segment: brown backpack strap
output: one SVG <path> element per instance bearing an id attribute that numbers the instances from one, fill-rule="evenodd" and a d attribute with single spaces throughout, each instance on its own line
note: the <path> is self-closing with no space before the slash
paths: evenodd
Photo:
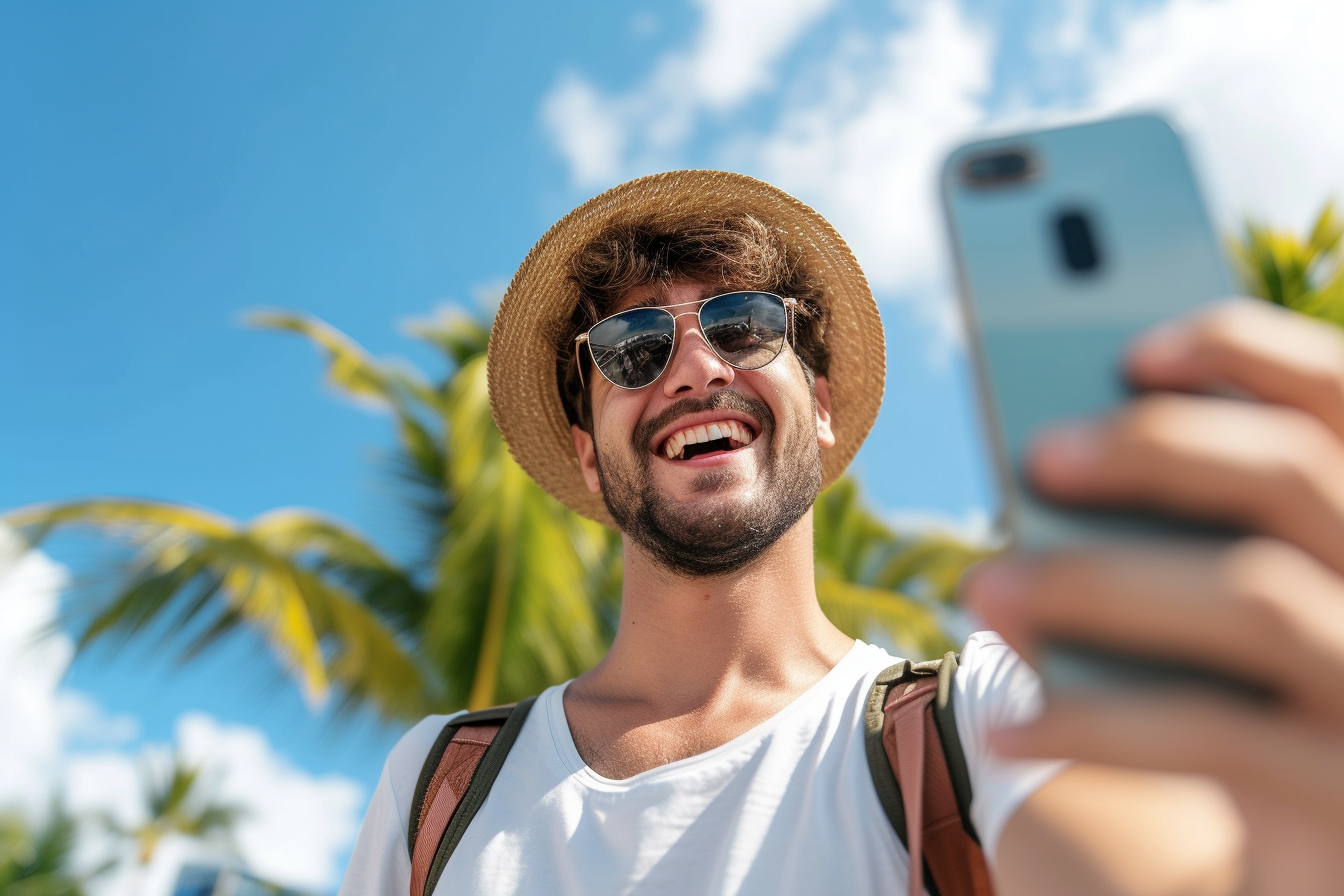
<path id="1" fill-rule="evenodd" d="M 434 888 L 446 862 L 493 784 L 530 708 L 533 697 L 518 704 L 490 709 L 455 717 L 443 729 L 426 759 L 412 804 L 408 827 L 408 845 L 411 857 L 410 896 L 427 896 Z"/>
<path id="2" fill-rule="evenodd" d="M 883 805 L 910 854 L 909 894 L 924 893 L 926 869 L 930 879 L 927 889 L 938 896 L 992 896 L 993 891 L 983 853 L 967 816 L 969 808 L 969 783 L 958 741 L 952 744 L 940 731 L 951 720 L 951 676 L 956 667 L 955 654 L 948 654 L 942 662 L 913 665 L 905 661 L 880 674 L 870 701 L 870 715 L 877 704 L 882 708 L 880 741 L 890 772 L 881 777 L 870 750 L 870 765 Z M 899 795 L 896 805 L 891 805 L 893 782 Z M 951 763 L 946 751 L 956 749 Z"/>

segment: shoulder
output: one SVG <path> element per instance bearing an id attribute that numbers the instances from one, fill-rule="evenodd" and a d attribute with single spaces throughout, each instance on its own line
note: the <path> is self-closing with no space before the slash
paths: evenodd
<path id="1" fill-rule="evenodd" d="M 963 648 L 956 678 L 956 697 L 977 705 L 998 705 L 1007 716 L 1001 716 L 998 721 L 1005 722 L 1016 719 L 1022 721 L 1039 711 L 1041 698 L 1040 680 L 1034 670 L 994 632 L 983 631 L 972 634 Z"/>
<path id="2" fill-rule="evenodd" d="M 385 763 L 382 783 L 389 787 L 396 805 L 408 811 L 426 758 L 444 726 L 463 712 L 446 715 L 432 715 L 423 719 L 404 734 L 390 752 Z"/>
<path id="3" fill-rule="evenodd" d="M 374 896 L 378 894 L 407 892 L 409 886 L 411 870 L 407 847 L 409 811 L 424 760 L 440 731 L 453 716 L 438 715 L 425 718 L 402 736 L 385 761 L 381 777 L 365 816 L 342 882 L 340 896 Z"/>

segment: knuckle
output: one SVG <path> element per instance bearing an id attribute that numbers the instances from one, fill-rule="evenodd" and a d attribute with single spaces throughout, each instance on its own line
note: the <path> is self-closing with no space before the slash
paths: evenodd
<path id="1" fill-rule="evenodd" d="M 1282 505 L 1301 507 L 1304 501 L 1310 501 L 1324 490 L 1327 479 L 1337 478 L 1344 467 L 1344 461 L 1338 441 L 1323 422 L 1302 412 L 1284 409 L 1279 412 L 1276 428 L 1279 437 L 1275 441 L 1281 448 L 1270 461 L 1270 489 Z"/>
<path id="2" fill-rule="evenodd" d="M 1224 351 L 1255 341 L 1264 324 L 1264 318 L 1267 310 L 1260 301 L 1231 300 L 1219 303 L 1192 320 L 1191 329 L 1197 343 L 1207 350 Z"/>
<path id="3" fill-rule="evenodd" d="M 1236 610 L 1246 619 L 1248 630 L 1255 632 L 1267 643 L 1280 643 L 1300 627 L 1300 606 L 1291 598 L 1292 582 L 1301 580 L 1305 560 L 1299 551 L 1282 542 L 1262 537 L 1251 537 L 1236 543 L 1225 552 L 1220 571 L 1224 591 L 1230 596 Z"/>
<path id="4" fill-rule="evenodd" d="M 1187 424 L 1185 402 L 1181 397 L 1165 394 L 1154 394 L 1140 398 L 1133 403 L 1120 422 L 1124 441 L 1134 447 L 1150 449 L 1163 449 L 1173 447 L 1178 435 Z"/>
<path id="5" fill-rule="evenodd" d="M 1319 362 L 1311 367 L 1307 372 L 1309 383 L 1308 387 L 1321 395 L 1324 402 L 1337 413 L 1344 413 L 1344 340 L 1331 332 L 1329 347 Z"/>

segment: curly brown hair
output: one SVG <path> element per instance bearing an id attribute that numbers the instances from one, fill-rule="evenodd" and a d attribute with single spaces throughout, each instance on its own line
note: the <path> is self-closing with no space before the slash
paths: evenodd
<path id="1" fill-rule="evenodd" d="M 609 228 L 573 255 L 569 265 L 569 280 L 576 286 L 579 298 L 557 345 L 557 383 L 569 422 L 591 432 L 591 411 L 588 394 L 581 384 L 592 380 L 587 369 L 581 379 L 576 358 L 575 338 L 612 312 L 621 299 L 635 288 L 681 280 L 720 284 L 729 289 L 760 290 L 799 300 L 794 316 L 793 347 L 810 379 L 816 375 L 827 376 L 829 356 L 824 340 L 827 317 L 821 284 L 804 265 L 801 252 L 788 242 L 786 233 L 749 214 L 729 217 L 666 219 L 628 222 Z M 592 360 L 585 351 L 579 359 L 588 369 Z"/>

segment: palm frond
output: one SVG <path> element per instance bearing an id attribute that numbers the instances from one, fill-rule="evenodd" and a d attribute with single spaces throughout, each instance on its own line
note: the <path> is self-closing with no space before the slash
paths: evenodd
<path id="1" fill-rule="evenodd" d="M 473 359 L 485 355 L 488 344 L 490 329 L 488 322 L 454 308 L 443 308 L 434 317 L 410 321 L 405 326 L 406 332 L 438 348 L 456 369 L 460 369 Z"/>
<path id="2" fill-rule="evenodd" d="M 814 512 L 815 550 L 818 596 L 828 617 L 845 632 L 864 639 L 879 631 L 914 658 L 938 655 L 950 647 L 952 641 L 940 628 L 939 606 L 952 602 L 961 572 L 986 552 L 947 536 L 901 537 L 863 505 L 856 480 L 846 475 L 819 496 Z"/>
<path id="3" fill-rule="evenodd" d="M 44 535 L 61 526 L 83 526 L 126 539 L 139 548 L 130 570 L 112 595 L 87 607 L 79 645 L 108 640 L 116 647 L 160 624 L 169 638 L 193 631 L 196 637 L 184 650 L 188 657 L 244 624 L 259 633 L 311 701 L 321 701 L 333 679 L 347 694 L 387 701 L 380 707 L 399 716 L 419 709 L 425 691 L 418 664 L 398 638 L 399 627 L 411 628 L 424 612 L 425 598 L 405 576 L 355 533 L 327 518 L 295 510 L 276 511 L 258 518 L 250 527 L 202 510 L 153 502 L 98 500 L 20 509 L 5 518 L 15 528 Z"/>
<path id="4" fill-rule="evenodd" d="M 426 476 L 441 478 L 444 462 L 442 447 L 430 424 L 441 412 L 439 395 L 431 385 L 415 372 L 375 361 L 364 349 L 342 332 L 314 317 L 294 312 L 256 312 L 246 319 L 254 326 L 297 333 L 314 342 L 326 355 L 328 382 L 357 402 L 392 411 L 397 419 L 398 433 L 404 452 Z"/>
<path id="5" fill-rule="evenodd" d="M 0 892 L 8 896 L 83 896 L 86 885 L 95 874 L 77 872 L 74 867 L 77 829 L 76 819 L 61 809 L 57 800 L 53 802 L 43 821 L 39 821 L 11 809 L 0 815 Z"/>
<path id="6" fill-rule="evenodd" d="M 440 659 L 450 707 L 475 707 L 519 698 L 587 669 L 600 658 L 606 643 L 604 626 L 586 585 L 601 575 L 592 564 L 597 543 L 585 525 L 532 482 L 508 453 L 489 415 L 483 355 L 469 360 L 452 379 L 448 400 L 449 467 L 448 486 L 458 501 L 446 527 L 451 535 L 439 559 L 432 610 L 426 620 L 426 654 Z"/>
<path id="7" fill-rule="evenodd" d="M 1344 267 L 1341 250 L 1344 239 L 1344 223 L 1335 212 L 1333 202 L 1326 202 L 1304 239 L 1255 221 L 1246 221 L 1241 234 L 1230 241 L 1230 250 L 1244 289 L 1251 294 L 1306 314 L 1344 325 Z"/>
<path id="8" fill-rule="evenodd" d="M 955 647 L 951 640 L 941 629 L 936 615 L 933 610 L 912 597 L 891 590 L 861 585 L 836 579 L 819 579 L 817 583 L 818 598 L 823 611 L 833 624 L 852 637 L 874 640 L 874 635 L 879 633 L 889 638 L 903 655 L 918 659 L 936 657 Z"/>

